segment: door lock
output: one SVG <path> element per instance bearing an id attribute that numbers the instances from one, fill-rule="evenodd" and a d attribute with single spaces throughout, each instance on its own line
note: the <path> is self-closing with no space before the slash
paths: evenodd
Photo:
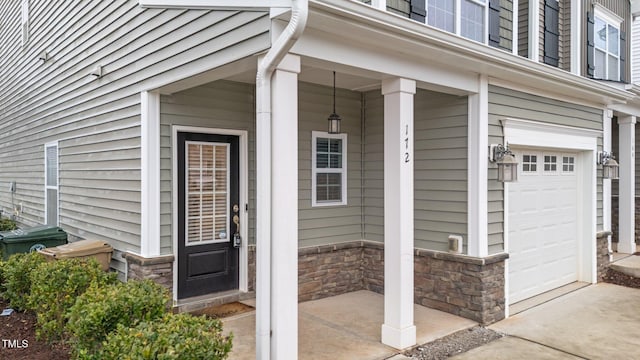
<path id="1" fill-rule="evenodd" d="M 233 245 L 236 249 L 237 248 L 241 247 L 242 243 L 242 241 L 240 233 L 240 220 L 238 214 L 239 208 L 237 204 L 236 203 L 233 207 L 234 214 L 232 219 L 236 226 L 235 232 L 233 236 Z"/>

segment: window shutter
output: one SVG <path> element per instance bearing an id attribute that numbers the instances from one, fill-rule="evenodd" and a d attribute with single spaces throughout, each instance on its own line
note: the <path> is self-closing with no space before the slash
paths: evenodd
<path id="1" fill-rule="evenodd" d="M 424 23 L 425 23 L 426 15 L 426 0 L 411 0 L 410 3 L 410 18 L 417 21 Z"/>
<path id="2" fill-rule="evenodd" d="M 627 50 L 626 43 L 626 34 L 624 31 L 620 31 L 620 81 L 622 82 L 626 82 L 626 54 Z"/>
<path id="3" fill-rule="evenodd" d="M 544 63 L 554 66 L 558 66 L 559 58 L 559 10 L 558 1 L 554 0 L 545 0 L 544 13 Z"/>
<path id="4" fill-rule="evenodd" d="M 587 72 L 587 76 L 593 78 L 594 76 L 595 70 L 594 53 L 595 49 L 594 44 L 594 22 L 595 24 L 594 16 L 592 12 L 588 12 L 587 15 Z"/>
<path id="5" fill-rule="evenodd" d="M 490 0 L 489 3 L 489 45 L 495 47 L 500 47 L 500 0 Z"/>

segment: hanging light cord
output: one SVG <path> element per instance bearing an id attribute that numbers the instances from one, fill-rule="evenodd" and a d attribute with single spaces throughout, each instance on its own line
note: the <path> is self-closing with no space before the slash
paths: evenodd
<path id="1" fill-rule="evenodd" d="M 334 70 L 333 72 L 333 112 L 335 115 L 336 111 L 336 74 Z"/>

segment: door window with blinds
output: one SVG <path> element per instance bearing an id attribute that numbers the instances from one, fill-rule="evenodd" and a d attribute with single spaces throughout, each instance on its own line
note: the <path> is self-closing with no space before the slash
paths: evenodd
<path id="1" fill-rule="evenodd" d="M 320 206 L 343 205 L 347 205 L 347 134 L 331 134 L 324 132 L 314 132 L 312 134 L 312 206 Z"/>
<path id="2" fill-rule="evenodd" d="M 228 241 L 229 231 L 229 144 L 224 143 L 198 142 L 185 141 L 186 169 L 185 173 L 186 179 L 186 222 L 185 231 L 186 245 L 198 245 L 207 243 Z"/>
<path id="3" fill-rule="evenodd" d="M 51 225 L 58 225 L 58 189 L 58 143 L 45 144 L 45 216 L 46 224 Z"/>

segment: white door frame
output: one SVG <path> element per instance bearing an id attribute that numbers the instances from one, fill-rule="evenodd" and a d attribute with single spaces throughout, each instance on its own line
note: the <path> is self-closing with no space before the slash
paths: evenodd
<path id="1" fill-rule="evenodd" d="M 544 148 L 566 149 L 579 152 L 576 161 L 578 181 L 578 194 L 584 194 L 578 197 L 578 270 L 578 280 L 595 284 L 597 280 L 596 246 L 597 200 L 597 188 L 596 157 L 598 137 L 602 135 L 602 131 L 565 126 L 511 118 L 501 119 L 503 126 L 505 143 L 509 145 Z M 505 182 L 504 191 L 504 252 L 509 252 L 508 220 L 509 208 L 509 185 Z M 507 260 L 505 266 L 505 317 L 510 316 L 508 311 L 510 303 L 508 285 L 509 281 L 509 261 Z"/>
<path id="2" fill-rule="evenodd" d="M 239 168 L 240 172 L 239 183 L 239 200 L 244 226 L 240 225 L 240 234 L 243 240 L 239 253 L 239 291 L 244 292 L 248 292 L 248 210 L 246 204 L 248 204 L 248 132 L 244 130 L 213 128 L 185 126 L 172 125 L 171 130 L 172 158 L 172 240 L 173 251 L 176 261 L 173 262 L 173 300 L 177 302 L 178 266 L 178 258 L 177 254 L 178 242 L 178 190 L 177 188 L 178 178 L 177 132 L 184 132 L 223 135 L 231 135 L 239 137 Z"/>

